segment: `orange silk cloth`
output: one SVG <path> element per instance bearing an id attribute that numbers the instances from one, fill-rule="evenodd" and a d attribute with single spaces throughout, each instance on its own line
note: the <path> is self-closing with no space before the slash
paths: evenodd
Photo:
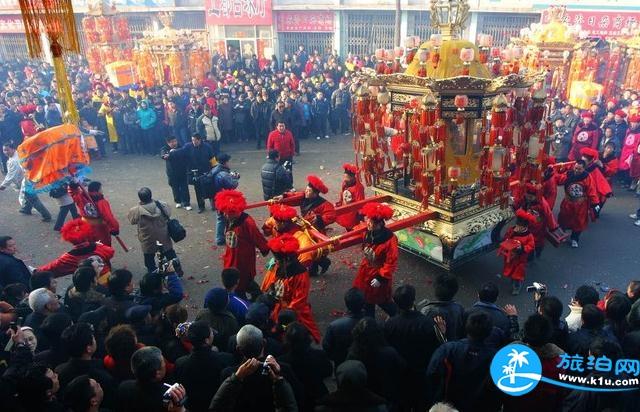
<path id="1" fill-rule="evenodd" d="M 17 149 L 18 154 L 27 179 L 37 188 L 41 188 L 56 182 L 66 176 L 75 174 L 79 168 L 89 164 L 89 158 L 82 145 L 81 133 L 78 127 L 72 124 L 63 124 L 40 132 L 25 140 Z"/>

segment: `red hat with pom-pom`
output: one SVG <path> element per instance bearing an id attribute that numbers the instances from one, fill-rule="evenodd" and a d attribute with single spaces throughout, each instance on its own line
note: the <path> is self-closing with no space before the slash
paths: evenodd
<path id="1" fill-rule="evenodd" d="M 358 172 L 358 168 L 354 165 L 353 164 L 345 163 L 343 166 L 344 172 L 351 175 L 355 176 Z"/>
<path id="2" fill-rule="evenodd" d="M 92 228 L 90 224 L 80 218 L 78 218 L 68 222 L 64 224 L 60 231 L 62 239 L 75 245 L 85 242 L 88 242 L 91 238 L 92 232 Z"/>
<path id="3" fill-rule="evenodd" d="M 215 197 L 215 206 L 218 211 L 222 213 L 229 214 L 239 214 L 243 212 L 246 208 L 247 204 L 244 196 L 241 191 L 233 190 L 228 190 L 224 189 L 217 193 Z"/>
<path id="4" fill-rule="evenodd" d="M 276 204 L 271 206 L 270 206 L 269 210 L 274 219 L 281 221 L 289 221 L 297 216 L 296 210 L 292 207 L 287 205 L 281 204 Z"/>
<path id="5" fill-rule="evenodd" d="M 536 219 L 533 215 L 529 213 L 522 209 L 518 209 L 515 214 L 517 219 L 517 223 L 520 224 L 529 225 L 527 224 L 535 223 Z"/>
<path id="6" fill-rule="evenodd" d="M 372 202 L 365 204 L 361 210 L 361 214 L 365 216 L 370 219 L 377 220 L 386 220 L 392 217 L 394 212 L 392 208 L 382 203 Z"/>
<path id="7" fill-rule="evenodd" d="M 288 254 L 292 254 L 298 251 L 299 247 L 299 241 L 292 235 L 288 233 L 283 234 L 283 235 L 273 238 L 268 241 L 268 246 L 273 253 Z"/>
<path id="8" fill-rule="evenodd" d="M 598 151 L 590 147 L 584 147 L 580 149 L 580 153 L 581 155 L 593 158 L 597 158 L 600 156 L 599 155 Z"/>
<path id="9" fill-rule="evenodd" d="M 329 190 L 322 180 L 318 177 L 314 175 L 310 175 L 308 176 L 307 177 L 308 185 L 313 189 L 323 194 L 327 194 Z"/>

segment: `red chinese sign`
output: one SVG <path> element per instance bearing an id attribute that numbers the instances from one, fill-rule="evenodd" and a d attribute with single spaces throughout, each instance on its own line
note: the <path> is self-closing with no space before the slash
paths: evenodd
<path id="1" fill-rule="evenodd" d="M 334 32 L 334 13 L 330 11 L 279 11 L 276 15 L 276 26 L 278 32 Z"/>
<path id="2" fill-rule="evenodd" d="M 4 16 L 0 16 L 0 33 L 6 34 L 11 33 L 25 33 L 25 28 L 22 20 L 21 15 L 6 15 Z"/>
<path id="3" fill-rule="evenodd" d="M 208 25 L 272 25 L 272 0 L 205 0 L 206 21 Z"/>
<path id="4" fill-rule="evenodd" d="M 621 35 L 622 28 L 628 28 L 635 23 L 640 22 L 640 12 L 621 12 L 613 10 L 607 11 L 577 10 L 573 10 L 569 9 L 564 12 L 563 20 L 570 25 L 578 25 L 591 36 L 600 36 L 604 37 Z M 544 10 L 542 14 L 541 23 L 549 23 L 549 17 L 548 10 Z"/>

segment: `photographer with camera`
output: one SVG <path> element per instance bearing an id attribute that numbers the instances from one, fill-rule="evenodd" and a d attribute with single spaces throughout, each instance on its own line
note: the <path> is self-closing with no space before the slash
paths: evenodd
<path id="1" fill-rule="evenodd" d="M 226 368 L 222 373 L 223 378 L 227 376 L 214 396 L 209 407 L 210 411 L 222 412 L 241 411 L 266 411 L 293 412 L 298 410 L 293 387 L 300 385 L 295 378 L 290 368 L 285 364 L 279 364 L 274 357 L 270 355 L 264 356 L 264 341 L 262 332 L 253 325 L 244 325 L 237 334 L 237 350 L 243 357 L 243 363 L 236 368 Z"/>
<path id="2" fill-rule="evenodd" d="M 182 301 L 184 291 L 183 286 L 176 272 L 174 259 L 168 260 L 160 261 L 161 267 L 154 272 L 145 274 L 140 281 L 139 295 L 134 300 L 137 305 L 150 305 L 154 311 L 159 311 L 168 306 Z"/>
<path id="3" fill-rule="evenodd" d="M 189 142 L 181 148 L 177 150 L 177 156 L 184 156 L 187 164 L 187 171 L 189 184 L 194 186 L 195 193 L 198 206 L 198 213 L 203 213 L 205 209 L 205 195 L 199 181 L 200 177 L 208 173 L 211 169 L 211 159 L 215 156 L 212 148 L 205 142 L 203 142 L 202 136 L 196 133 L 192 136 L 190 144 Z M 184 209 L 190 211 L 190 205 Z"/>
<path id="4" fill-rule="evenodd" d="M 178 384 L 171 385 L 162 382 L 166 374 L 166 363 L 159 348 L 152 346 L 147 346 L 137 350 L 131 358 L 131 368 L 136 380 L 126 380 L 119 385 L 117 398 L 118 404 L 115 410 L 125 412 L 185 412 L 184 404 L 187 399 L 186 391 L 182 385 Z"/>
<path id="5" fill-rule="evenodd" d="M 133 225 L 137 225 L 137 231 L 144 259 L 145 266 L 149 272 L 154 272 L 157 268 L 155 260 L 155 256 L 158 242 L 163 245 L 164 255 L 169 259 L 173 259 L 177 258 L 172 242 L 168 232 L 167 224 L 171 213 L 171 208 L 163 201 L 153 200 L 151 190 L 146 187 L 142 187 L 138 192 L 138 196 L 140 201 L 138 205 L 130 209 L 128 216 L 129 222 Z"/>

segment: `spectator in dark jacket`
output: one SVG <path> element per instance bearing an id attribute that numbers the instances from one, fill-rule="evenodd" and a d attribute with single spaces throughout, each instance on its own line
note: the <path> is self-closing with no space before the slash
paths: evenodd
<path id="1" fill-rule="evenodd" d="M 285 109 L 285 101 L 278 101 L 275 109 L 271 112 L 270 119 L 270 130 L 274 130 L 279 123 L 284 123 L 287 129 L 291 130 L 293 126 L 292 118 L 290 111 Z"/>
<path id="2" fill-rule="evenodd" d="M 203 142 L 202 137 L 198 134 L 193 134 L 191 143 L 187 143 L 185 146 L 178 150 L 179 156 L 183 156 L 186 161 L 187 171 L 189 178 L 189 184 L 194 186 L 199 212 L 200 213 L 204 212 L 205 205 L 204 198 L 204 189 L 199 182 L 198 178 L 211 170 L 211 160 L 214 156 L 213 150 L 207 143 Z M 191 210 L 187 206 L 186 210 Z"/>
<path id="3" fill-rule="evenodd" d="M 16 241 L 9 236 L 0 236 L 0 289 L 10 284 L 17 283 L 23 284 L 29 291 L 30 288 L 30 283 L 31 273 L 23 261 L 15 256 L 17 249 Z"/>
<path id="4" fill-rule="evenodd" d="M 223 96 L 220 105 L 218 105 L 218 112 L 219 126 L 222 136 L 222 141 L 227 143 L 233 140 L 234 115 L 233 106 L 230 102 L 228 96 Z"/>
<path id="5" fill-rule="evenodd" d="M 125 312 L 131 307 L 135 305 L 132 293 L 134 288 L 133 283 L 133 276 L 131 272 L 125 269 L 118 269 L 113 271 L 109 277 L 108 288 L 110 295 L 105 301 L 105 306 L 109 308 L 110 312 L 110 324 L 115 325 L 122 323 L 125 323 Z"/>
<path id="6" fill-rule="evenodd" d="M 371 412 L 384 412 L 388 411 L 385 399 L 371 391 L 367 388 L 367 370 L 362 362 L 354 360 L 349 360 L 342 363 L 337 367 L 336 372 L 337 390 L 318 400 L 316 410 L 318 412 L 344 412 L 348 411 Z"/>
<path id="7" fill-rule="evenodd" d="M 544 296 L 538 302 L 538 313 L 546 317 L 550 321 L 553 328 L 552 331 L 552 335 L 550 342 L 562 348 L 565 348 L 567 339 L 569 333 L 567 323 L 562 319 L 561 319 L 563 308 L 562 302 L 557 297 L 551 296 Z"/>
<path id="8" fill-rule="evenodd" d="M 407 368 L 406 362 L 394 348 L 386 343 L 382 329 L 374 318 L 366 317 L 358 322 L 353 329 L 353 341 L 347 356 L 347 360 L 359 360 L 366 366 L 368 377 L 367 388 L 386 399 L 391 406 L 399 405 L 403 399 L 403 388 L 404 378 Z"/>
<path id="9" fill-rule="evenodd" d="M 298 405 L 301 412 L 307 411 L 312 412 L 317 399 L 326 395 L 328 391 L 324 383 L 324 379 L 329 377 L 332 372 L 332 364 L 324 351 L 310 347 L 311 343 L 311 338 L 309 332 L 303 325 L 298 322 L 292 322 L 286 326 L 285 335 L 285 345 L 287 352 L 279 359 L 289 364 L 302 385 L 304 389 L 304 398 L 302 403 Z"/>
<path id="10" fill-rule="evenodd" d="M 327 122 L 330 110 L 330 104 L 328 100 L 324 96 L 323 92 L 317 92 L 316 96 L 313 100 L 311 105 L 312 109 L 312 113 L 315 123 L 316 139 L 320 139 L 323 135 L 327 140 L 329 137 L 327 131 Z"/>
<path id="11" fill-rule="evenodd" d="M 169 389 L 163 384 L 166 374 L 165 363 L 161 351 L 155 346 L 139 348 L 131 357 L 131 368 L 136 380 L 128 380 L 121 383 L 118 388 L 116 412 L 156 412 L 177 411 L 182 410 L 174 405 L 182 401 L 186 394 L 182 385 Z M 172 398 L 168 406 L 164 404 L 163 394 L 168 391 Z"/>
<path id="12" fill-rule="evenodd" d="M 69 357 L 66 346 L 61 339 L 62 332 L 68 327 L 72 325 L 73 321 L 67 313 L 61 312 L 57 312 L 46 317 L 41 326 L 41 335 L 45 337 L 49 345 L 49 349 L 37 352 L 34 357 L 34 362 L 42 362 L 54 369 L 59 365 L 67 361 Z"/>
<path id="13" fill-rule="evenodd" d="M 65 306 L 68 313 L 70 314 L 74 321 L 78 320 L 79 316 L 86 312 L 94 310 L 103 305 L 105 300 L 105 295 L 96 290 L 96 270 L 91 266 L 80 266 L 74 273 L 72 279 L 73 284 L 67 289 L 65 296 Z"/>
<path id="14" fill-rule="evenodd" d="M 243 358 L 243 363 L 236 368 L 228 368 L 223 371 L 222 375 L 225 379 L 213 398 L 209 407 L 209 411 L 223 412 L 240 411 L 289 412 L 298 411 L 294 387 L 299 385 L 289 366 L 278 362 L 270 355 L 265 357 L 263 346 L 263 335 L 259 329 L 251 325 L 245 325 L 238 333 L 237 339 L 238 349 Z M 262 373 L 262 367 L 266 362 L 268 369 L 266 375 Z"/>
<path id="15" fill-rule="evenodd" d="M 464 322 L 463 318 L 464 312 L 464 308 L 459 304 L 453 300 L 458 290 L 458 281 L 454 275 L 444 273 L 437 276 L 434 282 L 434 293 L 437 300 L 429 302 L 420 310 L 423 314 L 430 318 L 437 316 L 441 316 L 446 321 L 446 337 L 449 342 L 464 337 Z"/>
<path id="16" fill-rule="evenodd" d="M 477 293 L 478 301 L 474 303 L 472 307 L 465 312 L 465 318 L 470 314 L 479 311 L 485 312 L 492 320 L 494 327 L 500 329 L 500 343 L 511 340 L 513 335 L 518 331 L 518 322 L 517 315 L 513 315 L 514 306 L 508 305 L 503 309 L 496 305 L 499 293 L 498 287 L 492 282 L 487 282 L 481 286 Z"/>
<path id="17" fill-rule="evenodd" d="M 569 334 L 567 339 L 566 350 L 568 353 L 581 355 L 585 358 L 589 356 L 589 347 L 594 340 L 598 338 L 609 340 L 618 343 L 616 337 L 603 329 L 604 325 L 604 314 L 596 305 L 588 304 L 582 308 L 581 320 L 582 318 L 582 326 L 575 332 Z"/>
<path id="18" fill-rule="evenodd" d="M 148 273 L 144 275 L 140 281 L 139 286 L 140 295 L 136 297 L 135 302 L 139 305 L 150 305 L 153 311 L 158 312 L 170 305 L 180 302 L 183 297 L 183 288 L 182 283 L 177 274 L 174 270 L 172 264 L 170 263 L 166 273 Z"/>
<path id="19" fill-rule="evenodd" d="M 176 379 L 184 385 L 188 395 L 186 406 L 190 412 L 206 412 L 212 399 L 220 385 L 220 376 L 223 369 L 231 365 L 234 358 L 229 354 L 212 350 L 214 334 L 207 322 L 203 321 L 198 321 L 190 324 L 187 331 L 187 338 L 193 346 L 192 354 L 179 358 L 176 362 Z"/>
<path id="20" fill-rule="evenodd" d="M 364 307 L 364 293 L 359 289 L 355 288 L 351 288 L 344 294 L 344 302 L 348 312 L 342 317 L 333 321 L 327 326 L 322 343 L 323 348 L 333 362 L 336 366 L 345 361 L 350 346 L 353 340 L 352 335 L 352 331 L 354 327 L 364 315 L 363 309 Z"/>
<path id="21" fill-rule="evenodd" d="M 67 384 L 73 380 L 77 376 L 86 374 L 91 378 L 96 380 L 105 390 L 104 407 L 113 407 L 114 403 L 114 392 L 115 382 L 113 378 L 103 367 L 100 361 L 92 358 L 97 349 L 97 345 L 93 332 L 92 326 L 86 323 L 77 323 L 66 328 L 62 333 L 61 340 L 70 357 L 69 361 L 58 366 L 55 371 L 58 375 L 61 391 L 65 389 Z"/>
<path id="22" fill-rule="evenodd" d="M 269 102 L 264 100 L 262 94 L 257 94 L 256 99 L 251 105 L 250 114 L 254 124 L 255 129 L 256 149 L 260 149 L 262 145 L 266 145 L 266 139 L 269 132 L 271 130 L 269 124 L 272 108 Z"/>
<path id="23" fill-rule="evenodd" d="M 185 158 L 181 154 L 179 146 L 178 139 L 174 136 L 168 136 L 166 140 L 166 145 L 162 147 L 160 154 L 162 159 L 165 161 L 166 173 L 168 179 L 168 183 L 172 190 L 173 197 L 177 208 L 184 207 L 188 210 L 191 210 L 187 176 L 187 166 Z"/>
<path id="24" fill-rule="evenodd" d="M 291 173 L 280 164 L 280 157 L 277 150 L 270 150 L 268 156 L 267 162 L 261 167 L 261 178 L 264 200 L 268 200 L 280 195 L 292 189 L 292 178 Z"/>
<path id="25" fill-rule="evenodd" d="M 225 289 L 217 287 L 209 290 L 205 296 L 204 305 L 205 309 L 201 310 L 196 317 L 196 321 L 205 321 L 217 332 L 214 337 L 214 345 L 222 351 L 226 351 L 228 342 L 230 337 L 238 332 L 238 322 L 231 312 L 227 311 L 228 298 L 228 294 Z"/>
<path id="26" fill-rule="evenodd" d="M 484 406 L 486 401 L 483 397 L 489 388 L 486 386 L 489 374 L 489 368 L 496 350 L 493 346 L 484 344 L 489 336 L 493 327 L 490 316 L 483 312 L 478 312 L 470 315 L 467 319 L 465 327 L 467 338 L 459 340 L 446 342 L 438 348 L 431 358 L 427 372 L 427 377 L 431 383 L 428 387 L 434 391 L 432 398 L 433 402 L 445 401 L 450 403 L 462 412 L 469 411 L 485 410 Z"/>
<path id="27" fill-rule="evenodd" d="M 394 293 L 393 299 L 399 309 L 399 313 L 387 320 L 384 325 L 384 332 L 387 342 L 396 349 L 406 362 L 408 367 L 407 374 L 403 379 L 405 383 L 406 397 L 405 395 L 400 403 L 415 410 L 425 410 L 427 406 L 427 400 L 423 389 L 426 387 L 425 373 L 432 355 L 441 343 L 436 332 L 436 325 L 433 319 L 428 318 L 415 310 L 414 304 L 416 291 L 412 285 L 404 285 L 397 288 Z"/>

